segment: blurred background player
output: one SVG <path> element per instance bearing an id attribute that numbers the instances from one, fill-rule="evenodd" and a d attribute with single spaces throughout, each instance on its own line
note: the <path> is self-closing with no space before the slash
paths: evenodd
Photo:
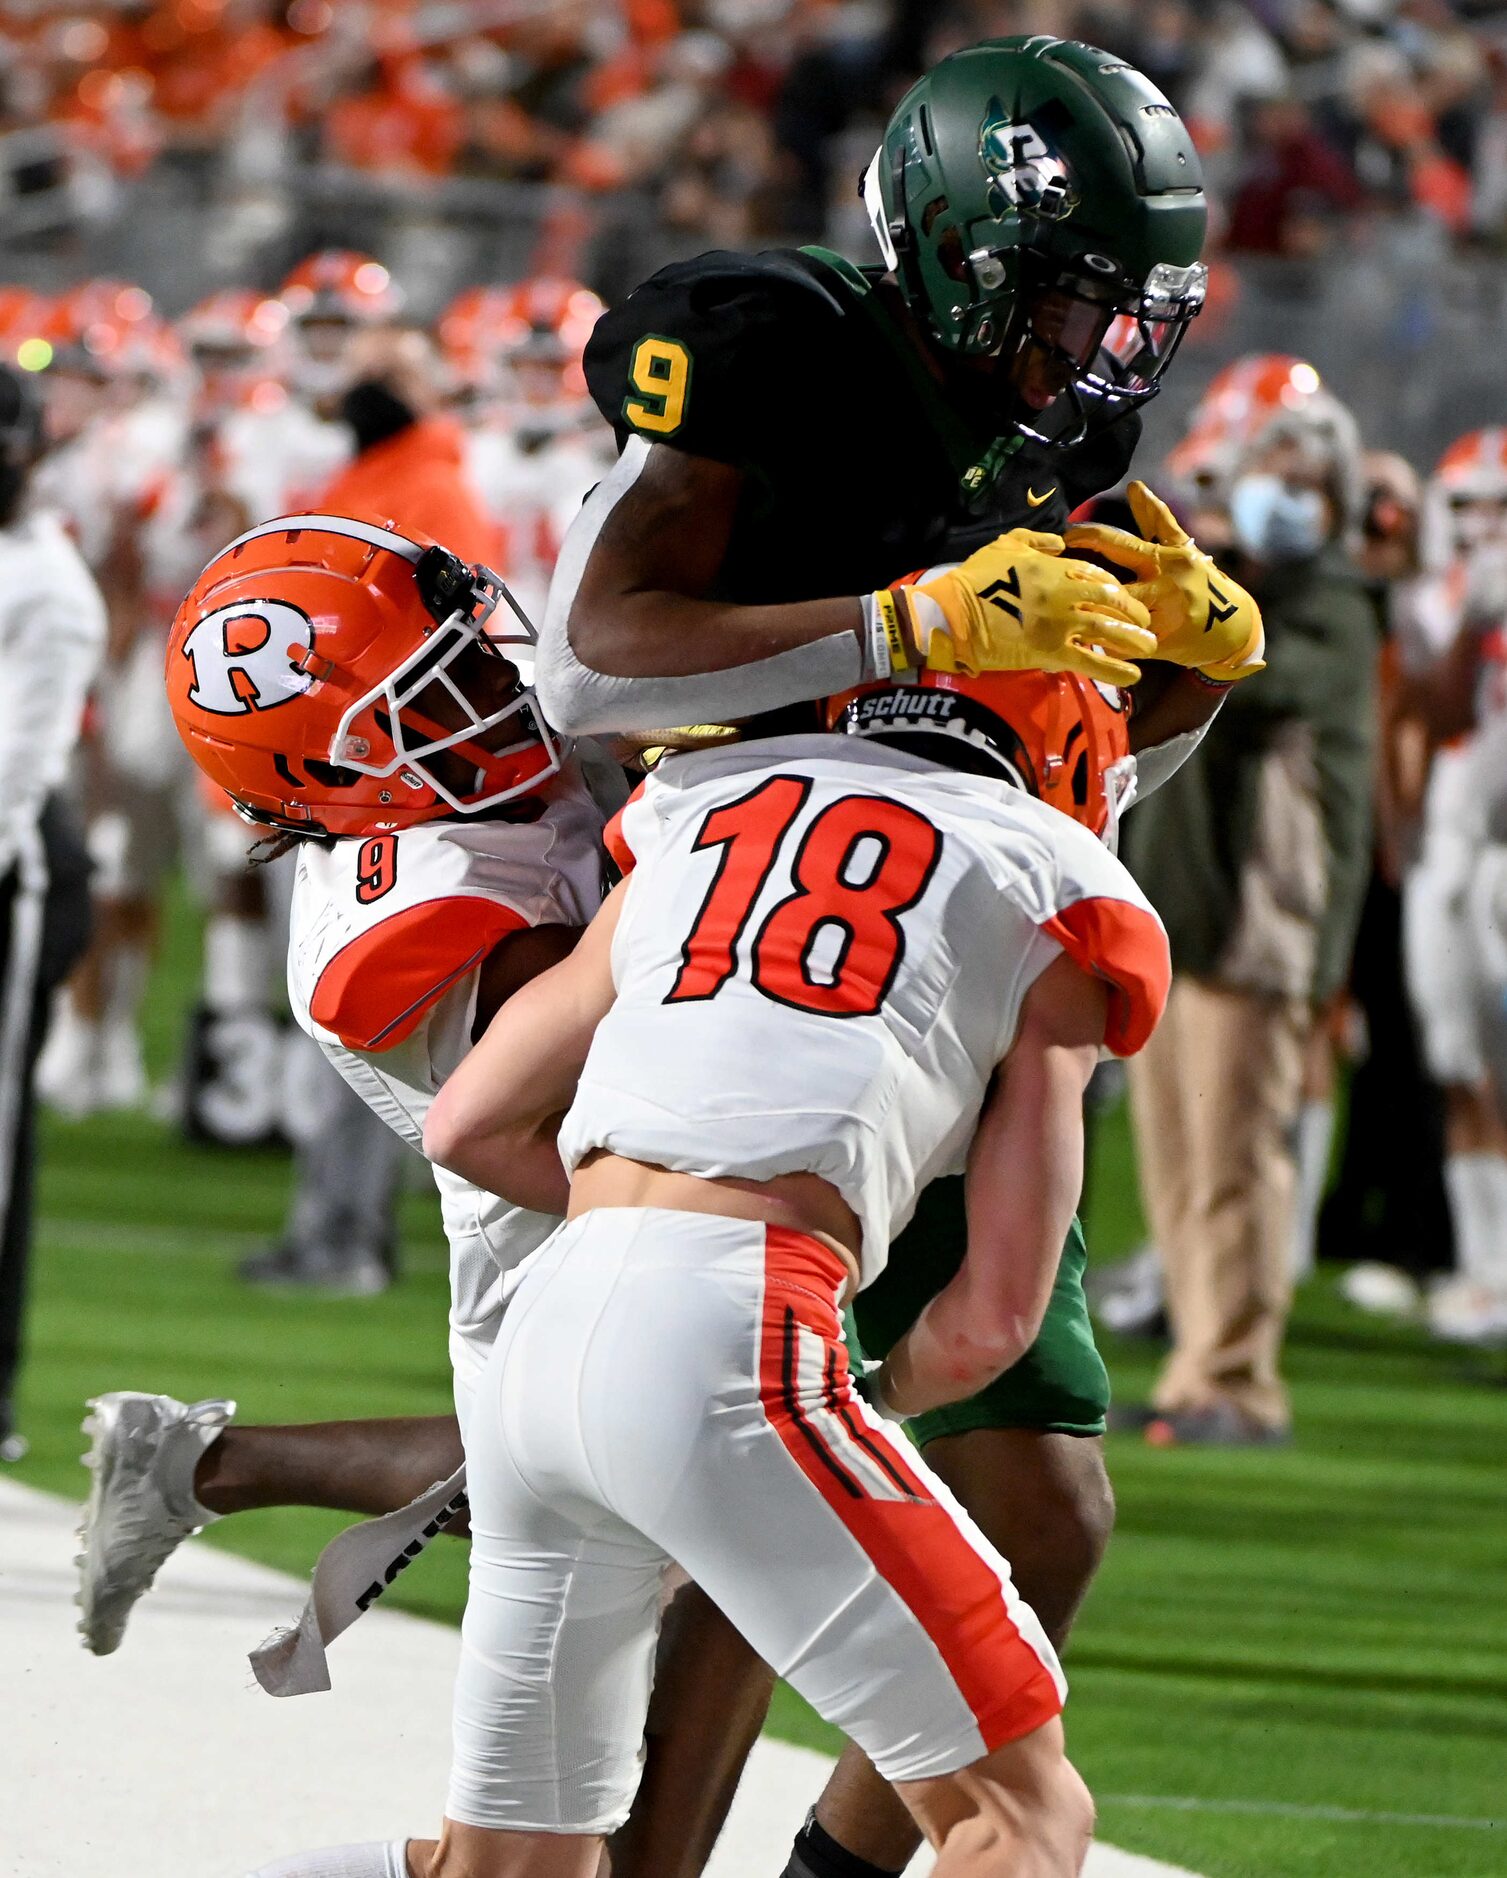
<path id="1" fill-rule="evenodd" d="M 586 342 L 604 307 L 600 298 L 575 280 L 539 277 L 514 288 L 469 288 L 445 309 L 437 333 L 457 386 L 457 405 L 468 415 L 468 467 L 499 535 L 498 563 L 525 612 L 539 620 L 559 547 L 585 496 L 612 463 L 612 435 L 588 393 L 582 362 Z"/>
<path id="2" fill-rule="evenodd" d="M 41 486 L 48 499 L 63 505 L 79 548 L 102 586 L 110 624 L 105 683 L 82 753 L 89 849 L 95 865 L 96 936 L 61 1001 L 39 1072 L 41 1090 L 51 1105 L 73 1115 L 139 1105 L 147 1093 L 136 1019 L 151 959 L 160 886 L 175 859 L 184 771 L 163 732 L 159 679 L 162 621 L 153 619 L 146 537 L 152 515 L 177 477 L 188 442 L 189 371 L 180 344 L 140 287 L 102 280 L 55 304 L 44 332 L 53 350 L 43 376 L 54 448 L 46 462 Z"/>
<path id="3" fill-rule="evenodd" d="M 1430 739 L 1415 681 L 1405 671 L 1407 623 L 1421 569 L 1422 482 L 1410 464 L 1394 451 L 1365 452 L 1366 506 L 1358 559 L 1383 634 L 1379 670 L 1373 867 L 1356 939 L 1348 1008 L 1337 1008 L 1326 1065 L 1331 1077 L 1349 1070 L 1332 1190 L 1323 1202 L 1316 1236 L 1300 1217 L 1293 1275 L 1301 1283 L 1313 1274 L 1312 1254 L 1346 1261 L 1338 1284 L 1342 1294 L 1359 1309 L 1401 1317 L 1417 1311 L 1422 1280 L 1453 1264 L 1451 1227 L 1443 1181 L 1443 1103 L 1424 1065 L 1418 1021 L 1403 974 L 1402 884 L 1414 856 Z M 1323 1188 L 1326 1168 L 1300 1165 L 1300 1202 Z"/>
<path id="4" fill-rule="evenodd" d="M 1128 1079 L 1143 1197 L 1163 1273 L 1173 1346 L 1147 1405 L 1120 1413 L 1155 1441 L 1247 1446 L 1288 1439 L 1290 1414 L 1278 1363 L 1291 1294 L 1305 1085 L 1317 1020 L 1345 986 L 1369 868 L 1376 616 L 1353 561 L 1364 497 L 1358 433 L 1348 410 L 1316 387 L 1298 403 L 1278 405 L 1233 452 L 1224 498 L 1230 545 L 1220 560 L 1258 599 L 1267 631 L 1267 665 L 1235 690 L 1190 761 L 1126 821 L 1125 859 L 1167 925 L 1175 974 L 1165 1020 Z M 1327 1133 L 1307 1150 L 1320 1169 L 1327 1161 Z"/>
<path id="5" fill-rule="evenodd" d="M 402 311 L 403 299 L 387 268 L 370 256 L 349 250 L 327 249 L 309 255 L 292 269 L 279 289 L 279 299 L 287 309 L 294 338 L 293 383 L 300 397 L 315 408 L 345 385 L 348 342 L 356 331 L 393 324 Z"/>
<path id="6" fill-rule="evenodd" d="M 187 315 L 190 340 L 201 367 L 216 498 L 235 508 L 235 530 L 312 503 L 351 452 L 350 435 L 326 407 L 327 374 L 338 371 L 349 341 L 396 310 L 397 297 L 380 265 L 345 251 L 320 251 L 297 265 L 276 295 L 226 294 L 212 296 Z M 190 1134 L 231 1144 L 265 1141 L 294 1127 L 284 1063 L 283 933 L 266 874 L 248 867 L 246 830 L 221 796 L 199 784 L 195 801 L 206 904 L 201 998 L 191 1016 L 181 1104 Z M 192 577 L 227 536 L 220 535 L 188 576 Z"/>
<path id="7" fill-rule="evenodd" d="M 253 293 L 226 291 L 202 300 L 177 323 L 175 342 L 157 333 L 155 344 L 164 358 L 184 361 L 170 380 L 170 417 L 151 419 L 181 438 L 181 446 L 118 523 L 109 584 L 113 656 L 100 692 L 96 788 L 104 803 L 91 819 L 99 928 L 88 965 L 73 983 L 45 1059 L 44 1085 L 53 1105 L 69 1112 L 136 1105 L 146 1094 L 138 1021 L 168 878 L 181 859 L 201 891 L 212 881 L 220 819 L 175 747 L 160 680 L 166 632 L 183 591 L 221 542 L 247 525 L 245 497 L 232 486 L 222 430 L 235 413 L 275 384 L 272 353 L 282 323 L 274 306 Z M 236 1135 L 223 1090 L 214 1111 L 222 1139 Z"/>
<path id="8" fill-rule="evenodd" d="M 315 499 L 319 510 L 446 539 L 471 564 L 492 565 L 497 539 L 467 472 L 463 434 L 456 420 L 441 411 L 443 380 L 438 355 L 429 337 L 415 329 L 349 319 L 333 379 L 321 404 L 350 436 L 350 458 Z M 295 1142 L 295 1172 L 289 1211 L 279 1243 L 242 1264 L 248 1282 L 361 1294 L 385 1289 L 394 1269 L 396 1237 L 395 1209 L 405 1156 L 403 1142 L 300 1032 L 289 1039 L 285 1071 L 289 1130 Z M 293 869 L 283 859 L 258 873 L 255 883 L 269 898 L 278 932 L 286 932 Z M 327 304 L 316 296 L 303 326 Z M 332 325 L 327 313 L 314 324 Z"/>
<path id="9" fill-rule="evenodd" d="M 1488 803 L 1475 762 L 1478 722 L 1497 715 L 1504 679 L 1503 625 L 1507 618 L 1507 430 L 1492 427 L 1462 435 L 1443 454 L 1426 489 L 1423 514 L 1424 577 L 1415 584 L 1405 629 L 1403 694 L 1424 734 L 1418 757 L 1428 766 L 1417 811 L 1416 852 L 1405 875 L 1403 937 L 1408 986 L 1421 1025 L 1425 1060 L 1444 1097 L 1444 1172 L 1457 1270 L 1431 1287 L 1426 1310 L 1436 1335 L 1468 1343 L 1507 1336 L 1507 1130 L 1488 1073 L 1482 1021 L 1479 957 L 1470 933 L 1472 883 L 1486 843 Z"/>
<path id="10" fill-rule="evenodd" d="M 33 1075 L 53 990 L 84 949 L 89 924 L 88 869 L 80 840 L 59 794 L 78 737 L 85 701 L 105 648 L 106 614 L 96 585 L 55 513 L 28 502 L 30 480 L 43 448 L 44 415 L 37 380 L 10 364 L 0 364 L 0 1460 L 16 1461 L 27 1449 L 14 1421 L 14 1390 L 20 1358 L 31 1237 L 34 1142 Z"/>

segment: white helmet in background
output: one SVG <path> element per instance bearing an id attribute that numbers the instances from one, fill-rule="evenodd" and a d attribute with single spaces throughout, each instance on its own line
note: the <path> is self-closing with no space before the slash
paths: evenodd
<path id="1" fill-rule="evenodd" d="M 1490 427 L 1469 432 L 1454 440 L 1442 455 L 1424 490 L 1421 529 L 1421 549 L 1424 566 L 1439 573 L 1459 560 L 1484 548 L 1507 549 L 1507 427 Z"/>

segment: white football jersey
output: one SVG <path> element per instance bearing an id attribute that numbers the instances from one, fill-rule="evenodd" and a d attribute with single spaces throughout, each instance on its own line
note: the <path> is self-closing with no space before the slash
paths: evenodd
<path id="1" fill-rule="evenodd" d="M 962 1169 L 991 1075 L 1012 1044 L 1022 1000 L 1039 973 L 1064 951 L 1112 987 L 1109 1046 L 1124 1055 L 1138 1049 L 1158 1018 L 1169 978 L 1167 942 L 1159 920 L 1129 874 L 1083 826 L 1006 783 L 967 776 L 888 749 L 823 736 L 769 739 L 668 759 L 624 811 L 612 842 L 634 865 L 612 952 L 617 999 L 598 1029 L 559 1146 L 568 1169 L 596 1147 L 700 1176 L 763 1179 L 806 1170 L 835 1184 L 863 1224 L 862 1282 L 872 1282 L 930 1180 Z"/>
<path id="2" fill-rule="evenodd" d="M 295 1019 L 378 1115 L 417 1148 L 432 1098 L 470 1048 L 481 964 L 508 932 L 543 924 L 585 925 L 596 910 L 602 894 L 602 816 L 572 762 L 540 796 L 544 811 L 535 821 L 465 820 L 430 823 L 393 835 L 300 846 L 293 896 L 288 965 L 289 997 Z M 512 1205 L 435 1166 L 451 1260 L 451 1346 L 460 1394 L 486 1358 L 500 1313 L 502 1277 L 547 1238 L 559 1221 Z"/>
<path id="3" fill-rule="evenodd" d="M 48 453 L 39 464 L 30 490 L 33 507 L 57 509 L 66 518 L 71 534 L 87 564 L 97 571 L 103 564 L 121 526 L 138 530 L 158 483 L 184 451 L 188 419 L 181 403 L 165 396 L 148 398 L 122 412 L 100 412 L 71 440 Z"/>
<path id="4" fill-rule="evenodd" d="M 291 394 L 276 403 L 250 403 L 228 413 L 220 427 L 218 441 L 224 457 L 224 477 L 227 488 L 244 505 L 250 525 L 284 514 L 317 508 L 324 489 L 351 458 L 351 437 L 346 426 L 320 419 L 305 403 Z"/>

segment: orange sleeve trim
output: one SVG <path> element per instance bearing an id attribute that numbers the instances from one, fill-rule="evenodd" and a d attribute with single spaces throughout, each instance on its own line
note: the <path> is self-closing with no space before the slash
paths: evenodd
<path id="1" fill-rule="evenodd" d="M 1167 935 L 1155 915 L 1129 901 L 1095 897 L 1074 902 L 1041 927 L 1081 969 L 1103 980 L 1110 988 L 1110 1008 L 1104 1043 L 1116 1056 L 1134 1055 L 1148 1040 L 1163 1012 L 1170 987 L 1171 969 Z"/>
<path id="2" fill-rule="evenodd" d="M 396 1046 L 412 1034 L 427 1011 L 469 972 L 478 968 L 501 939 L 528 924 L 515 910 L 483 898 L 458 896 L 422 903 L 381 921 L 337 952 L 320 973 L 310 1004 L 311 1019 L 351 1049 L 377 1053 Z"/>
<path id="3" fill-rule="evenodd" d="M 603 840 L 607 852 L 624 877 L 633 871 L 637 858 L 627 840 L 623 826 L 624 816 L 642 796 L 646 782 L 641 780 L 636 786 L 627 801 L 608 821 L 604 830 Z"/>

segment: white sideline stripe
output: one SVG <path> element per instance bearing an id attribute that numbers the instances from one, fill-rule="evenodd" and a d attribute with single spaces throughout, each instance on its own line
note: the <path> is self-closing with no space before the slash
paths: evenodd
<path id="1" fill-rule="evenodd" d="M 90 1252 L 144 1254 L 170 1256 L 199 1253 L 235 1255 L 268 1246 L 275 1237 L 275 1230 L 200 1228 L 178 1225 L 116 1225 L 85 1216 L 71 1217 L 52 1214 L 37 1224 L 38 1245 Z M 432 1243 L 421 1238 L 403 1245 L 404 1274 L 445 1272 L 446 1256 L 437 1231 Z"/>
<path id="2" fill-rule="evenodd" d="M 1101 1794 L 1097 1797 L 1102 1806 L 1116 1805 L 1144 1809 L 1164 1809 L 1192 1813 L 1211 1813 L 1284 1817 L 1330 1823 L 1359 1823 L 1486 1831 L 1507 1831 L 1507 1813 L 1497 1819 L 1462 1816 L 1353 1809 L 1330 1805 L 1183 1796 Z"/>
<path id="3" fill-rule="evenodd" d="M 449 1697 L 459 1637 L 454 1629 L 379 1607 L 337 1643 L 332 1656 L 335 1688 L 326 1694 L 275 1703 L 253 1684 L 244 1654 L 278 1621 L 291 1618 L 306 1592 L 302 1582 L 196 1542 L 178 1549 L 137 1611 L 120 1652 L 99 1660 L 84 1652 L 74 1631 L 74 1504 L 0 1479 L 0 1834 L 5 1878 L 136 1878 L 238 1878 L 276 1856 L 324 1844 L 399 1837 L 437 1827 L 449 1762 Z M 773 1878 L 831 1763 L 811 1751 L 766 1739 L 759 1744 L 707 1878 Z M 1176 1867 L 1096 1845 L 1086 1867 L 1088 1878 L 1195 1878 Z"/>

